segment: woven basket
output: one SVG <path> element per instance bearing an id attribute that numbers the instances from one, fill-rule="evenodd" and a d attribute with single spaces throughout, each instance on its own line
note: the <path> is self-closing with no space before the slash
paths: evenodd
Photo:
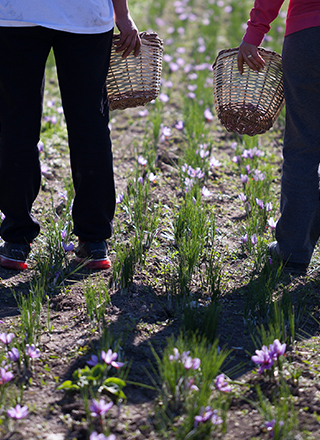
<path id="1" fill-rule="evenodd" d="M 141 47 L 138 57 L 134 56 L 133 52 L 125 59 L 122 58 L 122 54 L 115 51 L 117 47 L 114 43 L 120 40 L 120 35 L 114 35 L 111 53 L 110 65 L 107 78 L 107 86 L 110 110 L 123 109 L 144 105 L 157 97 L 160 90 L 160 85 L 162 65 L 163 43 L 155 33 L 148 33 L 144 32 L 140 33 L 141 43 Z"/>
<path id="2" fill-rule="evenodd" d="M 262 48 L 258 48 L 259 53 L 265 61 L 264 69 L 258 73 L 253 71 L 245 63 L 243 75 L 238 72 L 237 62 L 238 48 L 231 49 L 220 51 L 216 60 L 213 66 L 213 89 L 216 112 L 220 121 L 228 131 L 235 132 L 252 136 L 258 134 L 262 134 L 271 128 L 282 109 L 284 105 L 284 96 L 283 89 L 281 56 L 274 52 Z"/>

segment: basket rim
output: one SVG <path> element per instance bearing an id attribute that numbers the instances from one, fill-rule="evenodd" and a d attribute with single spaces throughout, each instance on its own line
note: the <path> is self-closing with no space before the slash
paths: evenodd
<path id="1" fill-rule="evenodd" d="M 258 52 L 263 56 L 263 54 L 271 55 L 272 56 L 280 61 L 282 60 L 282 59 L 281 55 L 276 52 L 265 48 L 261 46 L 257 47 Z M 236 48 L 232 48 L 220 50 L 217 56 L 215 61 L 212 66 L 212 69 L 214 69 L 219 59 L 222 55 L 234 52 L 238 52 L 239 51 L 239 47 L 234 47 Z"/>
<path id="2" fill-rule="evenodd" d="M 159 37 L 157 33 L 155 32 L 141 31 L 143 32 L 139 32 L 139 35 L 141 39 L 150 40 L 160 43 L 160 45 L 163 45 L 163 40 Z M 116 41 L 120 39 L 121 34 L 120 33 L 118 34 L 113 34 L 113 41 Z"/>

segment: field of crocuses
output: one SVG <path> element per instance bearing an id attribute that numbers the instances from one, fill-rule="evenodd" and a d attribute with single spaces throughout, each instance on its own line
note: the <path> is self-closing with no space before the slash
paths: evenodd
<path id="1" fill-rule="evenodd" d="M 42 131 L 38 146 L 42 165 L 42 188 L 33 212 L 42 224 L 41 234 L 33 244 L 29 270 L 22 273 L 0 269 L 0 438 L 10 440 L 72 440 L 169 439 L 186 440 L 227 439 L 283 439 L 308 440 L 320 438 L 319 251 L 315 253 L 307 276 L 292 277 L 267 255 L 267 244 L 274 239 L 274 229 L 278 216 L 284 110 L 270 132 L 254 138 L 228 133 L 219 123 L 213 107 L 211 67 L 219 50 L 239 46 L 252 2 L 225 0 L 158 0 L 154 2 L 131 0 L 131 11 L 139 30 L 154 30 L 164 41 L 162 84 L 159 98 L 145 107 L 112 112 L 109 116 L 113 142 L 117 203 L 113 237 L 108 244 L 113 268 L 98 272 L 75 266 L 72 253 L 77 240 L 72 234 L 71 208 L 74 194 L 69 168 L 67 133 L 58 87 L 53 56 L 48 60 Z M 285 7 L 262 45 L 280 53 L 286 12 Z"/>

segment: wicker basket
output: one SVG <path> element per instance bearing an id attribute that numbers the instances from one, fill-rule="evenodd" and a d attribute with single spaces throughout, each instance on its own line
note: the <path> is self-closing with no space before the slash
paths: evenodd
<path id="1" fill-rule="evenodd" d="M 148 33 L 144 32 L 140 33 L 141 41 L 141 47 L 138 57 L 134 56 L 133 52 L 125 59 L 122 58 L 122 53 L 117 53 L 115 42 L 119 41 L 121 35 L 114 35 L 111 53 L 110 65 L 107 78 L 107 86 L 110 110 L 123 109 L 144 105 L 157 97 L 160 90 L 160 85 L 162 65 L 163 43 L 155 33 Z"/>
<path id="2" fill-rule="evenodd" d="M 258 48 L 259 53 L 265 61 L 265 68 L 258 73 L 253 71 L 245 63 L 243 75 L 238 72 L 237 62 L 238 48 L 220 51 L 213 67 L 213 89 L 216 112 L 220 121 L 228 131 L 236 132 L 240 134 L 246 134 L 251 136 L 264 133 L 271 128 L 282 109 L 284 105 L 284 96 L 283 89 L 281 56 L 274 52 L 262 48 Z"/>

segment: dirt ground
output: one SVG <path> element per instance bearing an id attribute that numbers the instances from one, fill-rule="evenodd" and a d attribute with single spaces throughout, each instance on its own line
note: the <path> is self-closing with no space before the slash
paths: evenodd
<path id="1" fill-rule="evenodd" d="M 30 413 L 28 417 L 16 424 L 12 431 L 0 434 L 3 440 L 61 440 L 68 439 L 87 440 L 87 433 L 83 403 L 78 395 L 70 395 L 56 389 L 57 385 L 68 379 L 77 368 L 84 367 L 94 348 L 99 345 L 99 336 L 97 332 L 92 333 L 86 311 L 85 299 L 83 293 L 83 281 L 90 278 L 93 282 L 102 280 L 109 288 L 111 303 L 106 312 L 106 321 L 113 335 L 121 339 L 125 359 L 131 362 L 128 380 L 152 386 L 152 382 L 147 372 L 154 361 L 150 343 L 159 354 L 164 347 L 169 336 L 179 334 L 181 327 L 179 314 L 165 294 L 163 284 L 157 277 L 157 270 L 150 265 L 147 272 L 136 273 L 133 284 L 125 291 L 115 288 L 112 282 L 112 269 L 92 273 L 86 269 L 82 269 L 65 282 L 65 287 L 50 297 L 50 308 L 51 332 L 43 332 L 40 343 L 41 357 L 32 370 L 25 373 L 31 381 L 24 394 L 24 402 L 29 405 Z M 243 268 L 246 260 L 229 259 L 223 269 L 226 281 L 221 301 L 223 306 L 219 329 L 220 345 L 233 349 L 228 367 L 233 373 L 232 378 L 253 384 L 258 379 L 252 373 L 249 364 L 248 347 L 252 348 L 249 333 L 244 322 L 243 309 L 243 290 L 249 288 L 246 272 Z M 319 400 L 320 386 L 317 380 L 319 376 L 318 355 L 313 348 L 318 342 L 318 323 L 307 314 L 302 318 L 301 329 L 309 336 L 290 350 L 292 363 L 303 370 L 303 381 L 298 387 L 294 383 L 291 390 L 295 398 L 295 405 L 299 410 L 299 432 L 310 431 L 310 437 L 293 437 L 297 440 L 304 438 L 320 438 L 319 420 L 320 410 Z M 156 391 L 134 385 L 125 387 L 127 401 L 119 408 L 113 407 L 111 411 L 111 432 L 115 434 L 117 439 L 163 439 L 156 431 L 154 424 L 154 410 Z M 227 168 L 213 174 L 210 188 L 217 211 L 217 227 L 224 236 L 230 251 L 237 245 L 234 235 L 234 229 L 243 215 L 237 200 L 237 190 L 233 175 Z M 115 128 L 113 133 L 115 178 L 118 194 L 125 189 L 128 176 L 132 174 L 136 159 L 135 151 L 130 146 L 129 138 L 143 133 L 137 109 L 133 109 L 124 116 L 113 115 Z M 225 439 L 267 439 L 268 435 L 257 409 L 248 403 L 249 395 L 235 398 L 231 400 Z M 12 292 L 26 293 L 33 275 L 33 268 L 23 273 L 18 273 L 0 268 L 0 318 L 8 329 L 19 317 L 19 311 Z M 158 153 L 157 165 L 161 173 L 162 184 L 155 188 L 153 197 L 169 205 L 173 203 L 171 194 L 179 184 L 179 175 L 175 165 L 179 156 L 179 142 L 171 139 L 169 144 L 161 144 Z M 38 199 L 35 211 L 48 202 L 48 195 L 52 187 L 56 195 L 63 186 L 63 178 L 68 170 L 68 161 L 57 162 L 57 153 L 53 151 L 47 158 L 49 164 L 55 162 L 52 174 L 46 177 L 46 183 Z M 309 304 L 315 319 L 319 318 L 317 308 L 320 289 L 317 280 L 317 267 L 310 277 L 289 280 L 290 289 L 298 299 L 300 290 L 310 289 Z M 217 159 L 232 155 L 232 136 L 219 128 L 217 132 Z M 129 117 L 133 121 L 129 131 L 125 129 Z M 280 149 L 275 140 L 274 148 L 279 152 L 278 159 L 280 168 Z M 111 259 L 116 258 L 111 251 Z"/>

